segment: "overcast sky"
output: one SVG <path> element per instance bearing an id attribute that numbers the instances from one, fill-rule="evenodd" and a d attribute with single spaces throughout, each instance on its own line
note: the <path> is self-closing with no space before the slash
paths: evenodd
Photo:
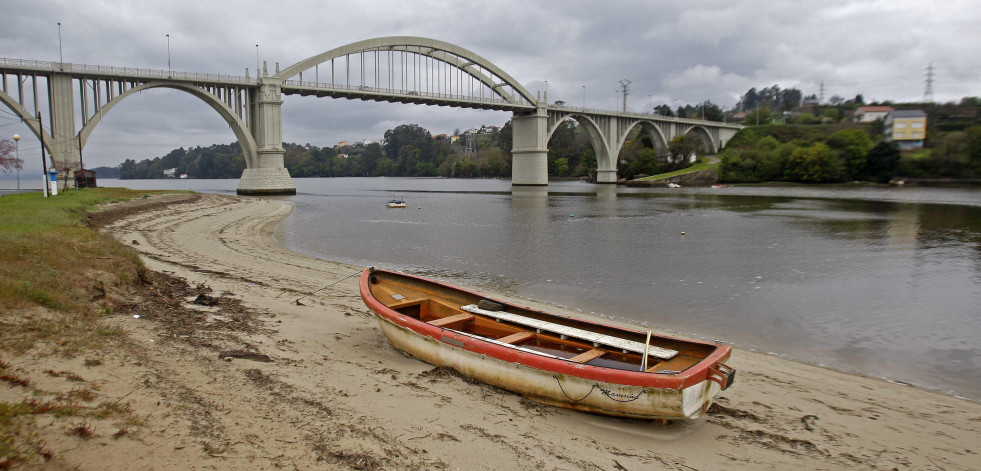
<path id="1" fill-rule="evenodd" d="M 256 43 L 262 60 L 283 67 L 341 45 L 374 37 L 403 35 L 428 37 L 459 45 L 490 60 L 535 93 L 548 81 L 549 101 L 564 100 L 578 107 L 584 100 L 587 107 L 614 109 L 619 79 L 631 79 L 629 109 L 648 112 L 651 104 L 694 104 L 706 99 L 731 108 L 749 87 L 796 87 L 806 94 L 817 93 L 823 81 L 825 97 L 865 95 L 866 100 L 918 101 L 923 98 L 927 64 L 934 63 L 934 100 L 949 101 L 981 94 L 981 8 L 976 1 L 794 1 L 752 0 L 696 1 L 439 1 L 210 1 L 0 0 L 0 57 L 57 61 L 59 57 L 58 21 L 61 25 L 63 61 L 73 63 L 167 69 L 167 33 L 173 70 L 240 75 L 256 66 Z M 234 142 L 235 136 L 218 114 L 202 102 L 180 91 L 154 89 L 122 101 L 95 130 L 84 150 L 86 167 L 116 165 L 128 158 L 139 160 L 160 156 L 174 148 Z M 380 139 L 385 131 L 403 123 L 416 123 L 437 134 L 482 124 L 503 125 L 510 113 L 290 96 L 283 105 L 283 135 L 286 142 L 324 146 L 344 140 Z M 0 138 L 21 134 L 20 150 L 38 152 L 39 141 L 0 104 Z"/>

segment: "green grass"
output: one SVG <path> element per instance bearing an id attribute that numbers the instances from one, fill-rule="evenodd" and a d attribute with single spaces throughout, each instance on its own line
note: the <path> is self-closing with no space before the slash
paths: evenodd
<path id="1" fill-rule="evenodd" d="M 718 167 L 719 162 L 709 163 L 699 162 L 687 168 L 671 172 L 651 176 L 637 180 L 640 181 L 647 181 L 673 177 L 675 176 L 699 171 L 712 169 Z"/>
<path id="2" fill-rule="evenodd" d="M 104 337 L 118 334 L 118 330 L 109 328 L 100 320 L 107 307 L 91 302 L 99 292 L 95 285 L 101 281 L 123 285 L 139 280 L 147 271 L 134 251 L 88 225 L 87 213 L 101 204 L 146 196 L 158 192 L 139 191 L 117 188 L 99 188 L 65 192 L 46 199 L 39 193 L 23 193 L 0 197 L 0 324 L 0 349 L 24 353 L 38 342 L 46 342 L 62 353 L 73 354 Z"/>
<path id="3" fill-rule="evenodd" d="M 98 357 L 105 348 L 105 341 L 123 336 L 122 329 L 107 322 L 104 315 L 111 311 L 112 305 L 98 300 L 105 289 L 122 289 L 150 276 L 135 251 L 89 225 L 87 214 L 101 204 L 145 197 L 156 192 L 111 188 L 71 190 L 46 199 L 39 193 L 23 193 L 0 197 L 0 353 L 75 356 L 84 354 Z M 37 435 L 32 416 L 105 418 L 112 416 L 133 418 L 128 406 L 115 401 L 85 406 L 96 398 L 95 387 L 78 387 L 49 401 L 38 398 L 51 394 L 34 388 L 35 382 L 11 372 L 11 364 L 0 359 L 0 383 L 23 389 L 33 396 L 21 401 L 0 401 L 0 469 L 49 459 L 51 454 Z M 84 381 L 79 375 L 65 371 L 54 376 L 66 375 L 71 381 Z M 86 365 L 95 365 L 102 360 L 86 360 Z M 84 432 L 85 421 L 75 429 Z"/>

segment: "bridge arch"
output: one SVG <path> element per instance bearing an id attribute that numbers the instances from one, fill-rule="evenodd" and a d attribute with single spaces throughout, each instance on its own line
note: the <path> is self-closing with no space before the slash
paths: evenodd
<path id="1" fill-rule="evenodd" d="M 708 129 L 701 125 L 696 125 L 686 129 L 683 135 L 687 137 L 692 136 L 697 137 L 702 143 L 704 145 L 703 152 L 708 153 L 718 153 L 718 144 Z"/>
<path id="2" fill-rule="evenodd" d="M 607 149 L 609 149 L 609 143 L 607 137 L 602 131 L 600 124 L 592 117 L 586 114 L 582 114 L 574 112 L 564 113 L 551 119 L 548 126 L 545 142 L 549 142 L 560 125 L 570 118 L 574 119 L 586 132 L 595 154 L 597 161 L 597 170 L 603 171 L 616 169 L 615 155 L 611 156 Z"/>
<path id="3" fill-rule="evenodd" d="M 134 93 L 153 88 L 168 88 L 185 92 L 202 100 L 221 115 L 233 130 L 240 144 L 246 163 L 246 168 L 258 168 L 257 145 L 255 140 L 245 124 L 224 102 L 204 89 L 188 84 L 173 82 L 150 82 L 136 86 L 116 96 L 100 108 L 89 120 L 78 133 L 83 147 L 96 126 L 101 122 L 103 116 L 117 104 Z"/>
<path id="4" fill-rule="evenodd" d="M 538 100 L 516 80 L 506 72 L 494 64 L 473 52 L 453 44 L 429 38 L 406 36 L 393 36 L 365 40 L 338 47 L 300 61 L 277 73 L 272 77 L 285 81 L 313 67 L 336 58 L 357 54 L 392 51 L 415 54 L 432 58 L 450 65 L 478 80 L 501 98 L 509 102 L 523 100 L 532 105 Z M 504 90 L 509 86 L 518 96 L 518 98 Z M 482 72 L 490 72 L 490 76 Z"/>
<path id="5" fill-rule="evenodd" d="M 668 151 L 669 141 L 661 128 L 654 122 L 646 120 L 640 120 L 631 124 L 619 134 L 615 149 L 618 155 L 634 127 L 640 126 L 643 132 L 646 132 L 650 138 L 658 155 L 665 155 Z"/>
<path id="6" fill-rule="evenodd" d="M 5 92 L 0 91 L 0 101 L 17 114 L 33 133 L 37 138 L 43 140 L 45 149 L 51 155 L 50 144 L 54 142 L 52 136 L 40 126 L 35 116 L 31 115 L 24 107 L 11 96 Z"/>

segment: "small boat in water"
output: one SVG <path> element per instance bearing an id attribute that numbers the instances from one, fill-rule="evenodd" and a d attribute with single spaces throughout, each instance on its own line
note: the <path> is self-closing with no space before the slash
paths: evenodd
<path id="1" fill-rule="evenodd" d="M 724 363 L 731 355 L 731 347 L 670 337 L 551 314 L 493 299 L 451 285 L 397 272 L 368 268 L 361 274 L 360 291 L 363 300 L 376 317 L 383 333 L 396 348 L 435 366 L 451 368 L 466 376 L 547 404 L 608 415 L 649 419 L 696 419 L 706 412 L 718 393 L 732 385 L 736 371 Z"/>
<path id="2" fill-rule="evenodd" d="M 386 202 L 388 208 L 406 208 L 407 206 L 406 202 L 403 199 L 399 198 L 393 198 L 393 199 Z"/>

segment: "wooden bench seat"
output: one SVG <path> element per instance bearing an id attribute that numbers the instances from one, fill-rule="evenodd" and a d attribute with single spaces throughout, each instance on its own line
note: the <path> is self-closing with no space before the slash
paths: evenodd
<path id="1" fill-rule="evenodd" d="M 437 327 L 448 328 L 473 320 L 475 316 L 464 313 L 437 319 L 426 322 L 429 324 Z"/>
<path id="2" fill-rule="evenodd" d="M 569 359 L 569 361 L 580 363 L 586 363 L 594 359 L 602 356 L 609 352 L 608 350 L 600 348 L 594 348 L 594 349 L 584 352 L 580 354 Z"/>
<path id="3" fill-rule="evenodd" d="M 497 339 L 498 342 L 510 344 L 517 344 L 535 337 L 534 333 L 527 331 L 522 331 Z"/>

